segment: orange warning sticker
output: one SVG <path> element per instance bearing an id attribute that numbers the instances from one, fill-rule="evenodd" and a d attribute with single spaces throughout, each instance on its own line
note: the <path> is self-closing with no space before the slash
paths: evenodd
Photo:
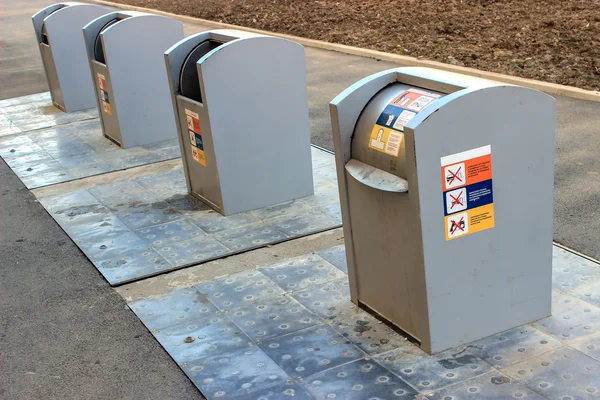
<path id="1" fill-rule="evenodd" d="M 490 146 L 484 146 L 485 150 L 476 149 L 454 155 L 459 157 L 454 159 L 450 156 L 442 158 L 442 183 L 444 191 L 492 179 L 491 151 L 487 150 Z M 452 164 L 444 164 L 449 162 Z"/>
<path id="2" fill-rule="evenodd" d="M 495 224 L 493 193 L 491 147 L 490 145 L 446 156 L 441 158 L 441 171 L 444 213 L 445 237 L 447 241 L 462 236 L 493 228 Z"/>

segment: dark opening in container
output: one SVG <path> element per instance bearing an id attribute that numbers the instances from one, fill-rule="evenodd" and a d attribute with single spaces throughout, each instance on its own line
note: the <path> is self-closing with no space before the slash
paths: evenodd
<path id="1" fill-rule="evenodd" d="M 110 21 L 106 24 L 101 29 L 96 37 L 94 45 L 94 54 L 96 61 L 101 62 L 99 63 L 106 64 L 104 51 L 100 34 L 109 27 L 122 20 L 117 18 Z"/>
<path id="2" fill-rule="evenodd" d="M 180 94 L 190 99 L 200 102 L 202 102 L 202 96 L 199 82 L 199 78 L 196 65 L 197 61 L 214 49 L 222 45 L 224 43 L 210 39 L 201 43 L 190 52 L 184 62 L 180 72 L 179 89 Z"/>

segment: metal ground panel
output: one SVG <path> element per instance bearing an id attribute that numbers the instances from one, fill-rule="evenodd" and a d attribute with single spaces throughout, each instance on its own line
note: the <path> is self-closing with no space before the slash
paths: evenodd
<path id="1" fill-rule="evenodd" d="M 103 136 L 99 120 L 95 118 L 66 125 L 58 125 L 44 129 L 5 136 L 0 136 L 0 155 L 23 182 L 27 188 L 31 189 L 139 166 L 181 157 L 177 138 L 148 146 L 140 146 L 127 149 L 123 149 Z"/>
<path id="2" fill-rule="evenodd" d="M 224 217 L 188 195 L 182 167 L 171 170 L 95 186 L 87 189 L 39 198 L 40 202 L 113 286 L 264 246 L 340 227 L 342 220 L 334 216 L 340 211 L 336 181 L 324 178 L 319 179 L 320 184 L 315 186 L 315 195 L 261 209 Z M 329 269 L 325 279 L 344 277 L 341 271 L 319 257 L 323 264 L 306 266 L 306 282 L 323 281 L 318 272 L 321 267 Z M 334 158 L 332 154 L 313 148 L 313 158 L 318 164 Z M 321 206 L 332 207 L 332 212 L 314 211 Z"/>
<path id="3" fill-rule="evenodd" d="M 64 113 L 53 105 L 51 99 L 49 91 L 42 93 L 19 97 L 0 101 L 0 137 L 42 129 L 99 117 L 96 108 L 68 113 Z"/>
<path id="4" fill-rule="evenodd" d="M 193 287 L 133 302 L 130 306 L 208 399 L 243 398 L 286 399 L 293 394 L 302 399 L 428 399 L 432 400 L 485 399 L 542 399 L 571 400 L 600 398 L 600 330 L 596 324 L 600 311 L 599 307 L 563 292 L 561 274 L 572 268 L 586 268 L 587 274 L 595 275 L 600 265 L 555 248 L 553 266 L 563 272 L 556 274 L 552 317 L 434 355 L 428 355 L 413 343 L 350 302 L 346 275 L 340 276 L 344 264 L 343 247 L 335 247 L 201 283 Z M 81 197 L 71 202 L 85 204 L 88 199 Z"/>
<path id="5" fill-rule="evenodd" d="M 541 400 L 545 398 L 532 391 L 522 384 L 498 371 L 493 371 L 450 387 L 438 391 L 427 396 L 431 400 L 497 400 L 512 399 Z"/>

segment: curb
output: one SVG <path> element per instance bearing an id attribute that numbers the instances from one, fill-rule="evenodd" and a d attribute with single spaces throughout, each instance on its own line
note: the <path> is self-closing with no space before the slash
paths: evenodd
<path id="1" fill-rule="evenodd" d="M 558 95 L 590 101 L 600 102 L 600 91 L 586 90 L 574 87 L 490 72 L 433 61 L 424 60 L 413 57 L 399 55 L 344 45 L 290 35 L 271 32 L 192 17 L 141 7 L 123 4 L 102 0 L 88 0 L 89 2 L 117 8 L 149 13 L 173 18 L 185 22 L 200 24 L 211 28 L 228 29 L 234 29 L 278 37 L 294 41 L 307 47 L 322 49 L 363 57 L 376 59 L 395 63 L 401 66 L 414 66 L 427 67 L 486 79 L 531 88 L 553 95 Z"/>

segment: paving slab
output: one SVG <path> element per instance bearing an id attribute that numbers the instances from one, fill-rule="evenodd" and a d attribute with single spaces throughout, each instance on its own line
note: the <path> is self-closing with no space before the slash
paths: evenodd
<path id="1" fill-rule="evenodd" d="M 84 190 L 68 191 L 44 197 L 38 194 L 41 203 L 94 264 L 111 285 L 117 285 L 181 268 L 303 236 L 340 227 L 338 191 L 335 176 L 331 175 L 333 154 L 313 147 L 312 157 L 318 168 L 314 169 L 315 195 L 231 216 L 222 216 L 204 204 L 189 197 L 182 167 L 163 172 L 149 174 L 90 187 Z"/>
<path id="2" fill-rule="evenodd" d="M 20 133 L 0 136 L 0 155 L 29 189 L 33 189 L 56 184 L 172 159 L 181 157 L 177 138 L 148 145 L 122 149 L 104 136 L 98 118 L 69 123 L 62 123 L 49 128 L 44 124 L 43 129 L 24 131 Z M 61 116 L 70 116 L 73 114 L 61 114 Z M 23 125 L 15 125 L 25 129 Z"/>
<path id="3" fill-rule="evenodd" d="M 49 91 L 41 93 L 8 99 L 0 100 L 0 137 L 47 128 L 79 121 L 90 120 L 98 117 L 98 111 L 94 108 L 68 113 L 66 113 L 55 107 L 52 103 Z"/>
<path id="4" fill-rule="evenodd" d="M 256 268 L 251 268 L 174 291 L 169 291 L 139 299 L 131 299 L 130 306 L 208 399 L 216 399 L 229 394 L 235 399 L 247 383 L 265 391 L 270 385 L 267 374 L 297 385 L 302 396 L 309 394 L 316 399 L 410 398 L 449 399 L 503 399 L 508 397 L 538 399 L 597 399 L 600 367 L 599 357 L 600 307 L 562 292 L 563 282 L 571 280 L 567 270 L 584 266 L 590 275 L 600 271 L 600 265 L 555 246 L 553 256 L 553 268 L 563 272 L 554 282 L 553 316 L 430 356 L 408 338 L 350 302 L 347 277 L 345 272 L 343 246 L 337 245 Z M 226 374 L 248 355 L 257 363 L 245 363 L 244 380 L 237 383 L 228 382 Z M 212 335 L 215 345 L 207 348 L 207 335 Z M 219 357 L 224 358 L 224 370 L 220 370 Z M 182 362 L 182 349 L 188 357 Z M 144 280 L 133 285 L 145 286 Z M 560 376 L 563 370 L 569 377 Z"/>

